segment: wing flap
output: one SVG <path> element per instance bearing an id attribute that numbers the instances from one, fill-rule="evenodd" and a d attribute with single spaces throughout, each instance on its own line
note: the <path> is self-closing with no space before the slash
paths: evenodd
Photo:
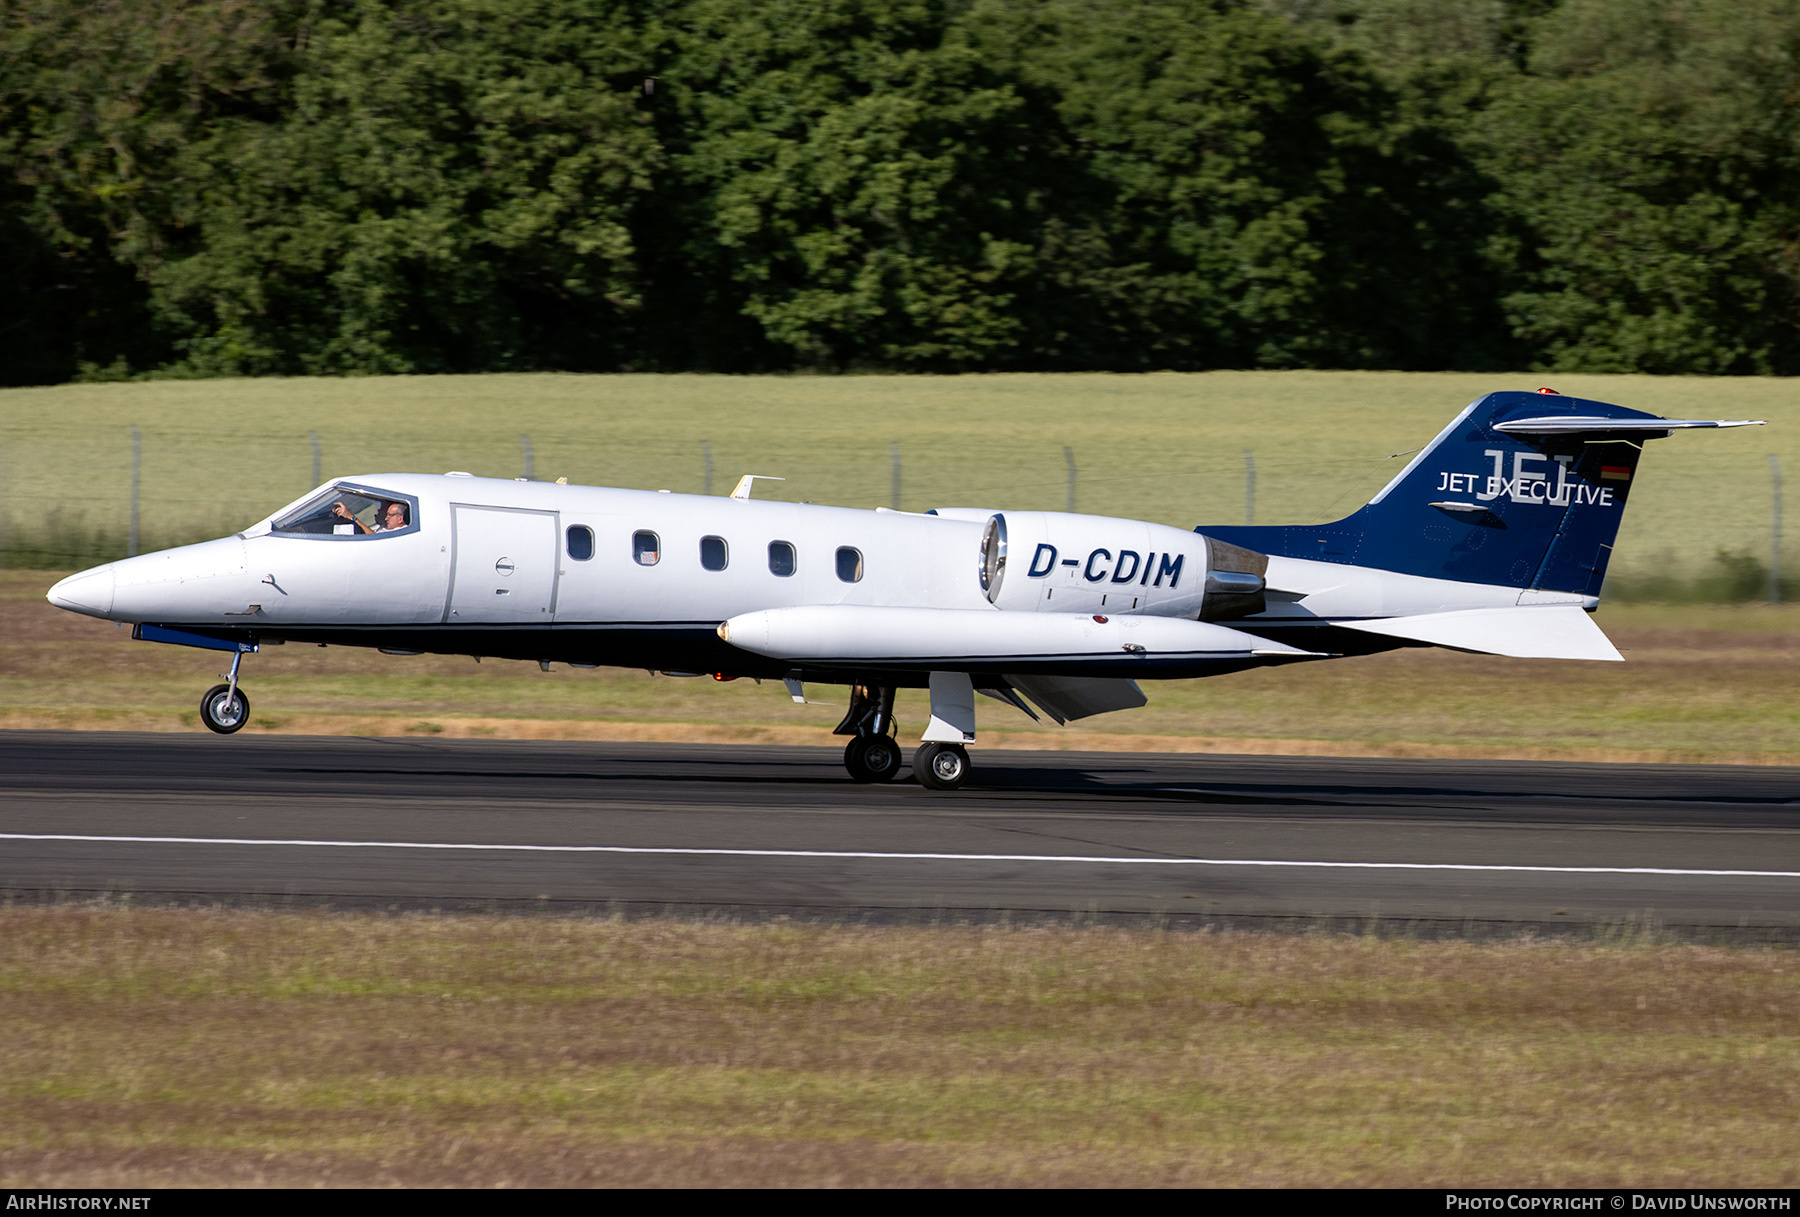
<path id="1" fill-rule="evenodd" d="M 1135 681 L 1129 679 L 1008 675 L 1003 676 L 1008 684 L 1038 706 L 1059 723 L 1108 712 L 1139 707 L 1147 704 L 1147 697 Z"/>
<path id="2" fill-rule="evenodd" d="M 1486 608 L 1374 620 L 1333 622 L 1343 628 L 1428 643 L 1454 649 L 1519 658 L 1622 661 L 1623 657 L 1582 607 L 1573 605 Z"/>

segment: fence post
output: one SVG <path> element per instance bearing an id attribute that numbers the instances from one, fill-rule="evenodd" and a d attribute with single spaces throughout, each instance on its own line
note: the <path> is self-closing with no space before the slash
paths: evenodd
<path id="1" fill-rule="evenodd" d="M 1243 454 L 1245 463 L 1246 477 L 1245 502 L 1245 525 L 1254 525 L 1255 491 L 1256 474 L 1252 450 L 1245 449 Z"/>
<path id="2" fill-rule="evenodd" d="M 140 533 L 141 432 L 135 424 L 130 429 L 132 451 L 130 485 L 130 512 L 128 542 L 128 556 L 135 557 L 138 553 Z"/>
<path id="3" fill-rule="evenodd" d="M 902 464 L 900 452 L 897 442 L 890 442 L 890 449 L 892 470 L 891 475 L 891 508 L 897 512 L 901 510 L 902 479 Z"/>
<path id="4" fill-rule="evenodd" d="M 703 465 L 703 493 L 710 496 L 712 492 L 713 478 L 713 460 L 710 441 L 702 441 Z"/>
<path id="5" fill-rule="evenodd" d="M 307 434 L 312 452 L 312 467 L 311 480 L 308 485 L 309 489 L 317 486 L 321 483 L 322 453 L 320 441 L 315 431 L 309 430 Z"/>
<path id="6" fill-rule="evenodd" d="M 1780 603 L 1782 500 L 1782 480 L 1780 463 L 1777 455 L 1772 453 L 1768 455 L 1772 480 L 1772 539 L 1768 597 L 1771 604 Z"/>
<path id="7" fill-rule="evenodd" d="M 522 451 L 524 476 L 525 480 L 532 480 L 534 473 L 534 454 L 530 436 L 526 434 L 521 434 L 520 439 Z"/>
<path id="8" fill-rule="evenodd" d="M 1065 446 L 1064 450 L 1067 472 L 1066 511 L 1070 513 L 1076 512 L 1077 467 L 1071 446 Z"/>

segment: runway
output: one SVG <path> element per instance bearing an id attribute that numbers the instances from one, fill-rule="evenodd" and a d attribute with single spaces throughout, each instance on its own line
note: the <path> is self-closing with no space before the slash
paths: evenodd
<path id="1" fill-rule="evenodd" d="M 923 790 L 906 778 L 888 787 L 851 784 L 832 749 L 546 742 L 0 731 L 0 886 L 15 899 L 59 899 L 111 894 L 158 900 L 401 908 L 517 907 L 782 913 L 875 921 L 1068 917 L 1181 924 L 1307 922 L 1409 925 L 1430 932 L 1480 927 L 1641 924 L 1751 938 L 1800 939 L 1800 769 L 978 751 L 972 784 L 950 795 Z"/>

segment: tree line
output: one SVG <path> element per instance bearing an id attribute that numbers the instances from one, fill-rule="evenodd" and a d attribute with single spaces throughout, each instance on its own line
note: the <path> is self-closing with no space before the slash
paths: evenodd
<path id="1" fill-rule="evenodd" d="M 1120 370 L 1288 367 L 1791 374 L 1800 371 L 1800 0 L 0 0 L 0 382 L 19 384 L 127 377 L 549 370 Z"/>

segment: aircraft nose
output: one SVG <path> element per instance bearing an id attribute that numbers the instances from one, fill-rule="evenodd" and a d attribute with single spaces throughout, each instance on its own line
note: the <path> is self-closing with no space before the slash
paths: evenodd
<path id="1" fill-rule="evenodd" d="M 58 582 L 47 593 L 47 600 L 57 607 L 90 616 L 102 618 L 109 618 L 113 607 L 115 584 L 113 565 L 109 564 L 70 576 Z"/>

